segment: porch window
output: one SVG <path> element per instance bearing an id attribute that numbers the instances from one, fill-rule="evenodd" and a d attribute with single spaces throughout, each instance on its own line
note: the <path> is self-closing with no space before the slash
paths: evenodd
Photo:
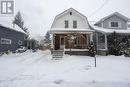
<path id="1" fill-rule="evenodd" d="M 69 21 L 67 20 L 64 21 L 65 25 L 65 28 L 69 28 Z"/>
<path id="2" fill-rule="evenodd" d="M 77 28 L 77 21 L 75 19 L 73 22 L 73 28 Z"/>
<path id="3" fill-rule="evenodd" d="M 98 49 L 105 49 L 105 35 L 100 33 L 98 33 Z"/>
<path id="4" fill-rule="evenodd" d="M 99 43 L 104 43 L 105 41 L 105 36 L 103 35 L 99 35 L 98 39 L 99 37 Z"/>
<path id="5" fill-rule="evenodd" d="M 11 39 L 1 38 L 1 44 L 11 44 L 12 40 L 11 42 Z"/>
<path id="6" fill-rule="evenodd" d="M 110 27 L 113 28 L 118 28 L 119 26 L 119 22 L 110 22 Z"/>

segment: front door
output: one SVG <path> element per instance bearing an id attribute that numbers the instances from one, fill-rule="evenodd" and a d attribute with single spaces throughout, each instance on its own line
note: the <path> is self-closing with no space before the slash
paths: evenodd
<path id="1" fill-rule="evenodd" d="M 65 45 L 65 40 L 63 36 L 61 36 L 60 39 L 60 49 L 64 49 Z"/>

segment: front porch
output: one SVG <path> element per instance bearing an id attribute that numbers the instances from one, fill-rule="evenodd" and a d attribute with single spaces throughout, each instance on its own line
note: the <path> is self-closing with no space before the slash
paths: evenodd
<path id="1" fill-rule="evenodd" d="M 53 51 L 56 50 L 63 50 L 65 54 L 70 54 L 71 51 L 71 54 L 78 55 L 87 55 L 88 53 L 87 54 L 89 43 L 90 45 L 90 40 L 91 42 L 93 37 L 93 33 L 80 33 L 82 32 L 78 33 L 72 32 L 74 33 L 61 33 L 63 34 L 59 33 L 54 33 L 52 34 L 52 38 L 53 38 L 51 42 L 51 47 Z M 71 40 L 70 38 L 71 38 L 73 39 Z M 71 37 L 69 36 L 73 36 Z"/>
<path id="2" fill-rule="evenodd" d="M 97 32 L 95 35 L 96 39 L 96 44 L 97 48 L 96 46 L 97 50 L 97 53 L 100 55 L 107 55 L 109 53 L 108 50 L 110 48 L 110 44 L 112 39 L 113 38 L 112 33 L 101 33 Z M 124 43 L 126 43 L 126 40 L 127 38 L 129 43 L 130 41 L 130 38 L 129 40 L 130 34 L 128 33 L 116 33 L 117 39 L 118 37 L 119 42 Z M 130 47 L 130 43 L 128 44 Z"/>
<path id="3" fill-rule="evenodd" d="M 54 50 L 59 50 L 64 49 L 62 50 L 67 49 L 71 49 L 69 48 L 74 49 L 87 49 L 90 42 L 90 35 L 88 34 L 80 34 L 80 36 L 73 37 L 75 38 L 70 42 L 70 38 L 72 37 L 67 36 L 71 34 L 53 34 L 55 35 L 54 38 L 54 45 L 53 43 L 54 47 Z"/>

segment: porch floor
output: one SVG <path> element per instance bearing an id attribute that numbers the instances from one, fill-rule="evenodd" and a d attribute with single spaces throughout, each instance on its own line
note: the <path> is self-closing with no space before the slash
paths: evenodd
<path id="1" fill-rule="evenodd" d="M 88 49 L 71 49 L 71 51 L 88 51 Z M 64 49 L 64 51 L 70 51 L 70 49 Z"/>

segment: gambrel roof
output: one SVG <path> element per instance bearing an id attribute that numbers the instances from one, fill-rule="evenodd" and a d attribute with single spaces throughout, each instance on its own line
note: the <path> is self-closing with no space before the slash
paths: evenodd
<path id="1" fill-rule="evenodd" d="M 98 24 L 102 22 L 111 17 L 115 15 L 120 18 L 126 21 L 129 21 L 130 19 L 127 17 L 117 12 L 114 12 L 114 13 L 107 16 L 101 19 L 97 22 L 94 24 Z"/>
<path id="2" fill-rule="evenodd" d="M 51 29 L 56 20 L 62 16 L 63 16 L 69 12 L 72 12 L 77 14 L 84 19 L 85 19 L 89 26 L 89 23 L 86 16 L 82 14 L 76 10 L 72 8 L 70 8 L 61 13 L 56 16 L 51 27 Z"/>

